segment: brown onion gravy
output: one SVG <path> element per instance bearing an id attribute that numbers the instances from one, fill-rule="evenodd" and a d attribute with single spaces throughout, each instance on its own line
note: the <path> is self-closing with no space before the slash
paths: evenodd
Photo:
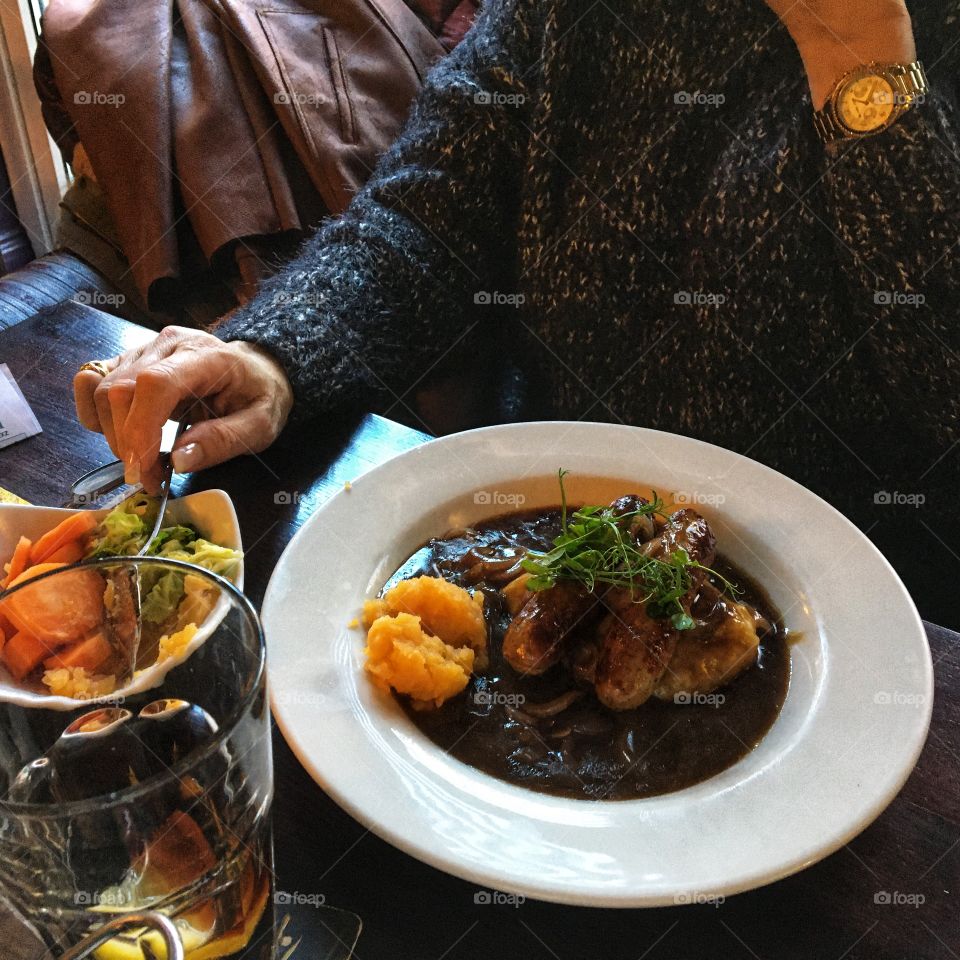
<path id="1" fill-rule="evenodd" d="M 432 741 L 458 759 L 499 779 L 545 793 L 584 799 L 635 799 L 681 790 L 722 772 L 752 750 L 772 726 L 785 699 L 789 678 L 790 662 L 786 633 L 779 615 L 760 588 L 720 555 L 713 567 L 741 588 L 744 599 L 758 609 L 775 628 L 761 640 L 758 663 L 712 695 L 684 705 L 652 699 L 634 711 L 614 712 L 601 705 L 591 689 L 552 717 L 536 717 L 530 713 L 579 688 L 574 679 L 559 665 L 540 677 L 520 676 L 503 659 L 501 647 L 511 617 L 498 591 L 516 571 L 511 569 L 524 548 L 545 549 L 560 530 L 559 508 L 508 514 L 429 542 L 396 572 L 384 589 L 403 579 L 420 575 L 438 576 L 486 594 L 485 609 L 489 630 L 490 666 L 482 676 L 474 676 L 464 693 L 435 710 L 413 710 L 403 696 L 398 698 L 415 725 Z"/>

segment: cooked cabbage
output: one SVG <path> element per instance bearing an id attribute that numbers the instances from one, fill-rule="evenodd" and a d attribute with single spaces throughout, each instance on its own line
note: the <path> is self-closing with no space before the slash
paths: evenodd
<path id="1" fill-rule="evenodd" d="M 105 516 L 94 536 L 88 557 L 119 557 L 136 555 L 143 546 L 157 516 L 158 503 L 156 498 L 143 495 L 129 498 Z M 229 579 L 233 579 L 242 556 L 240 552 L 200 538 L 196 530 L 190 525 L 172 525 L 159 530 L 146 555 L 190 563 Z M 143 570 L 141 577 L 142 604 L 141 613 L 144 620 L 153 623 L 163 623 L 173 615 L 184 596 L 184 575 L 181 571 Z"/>

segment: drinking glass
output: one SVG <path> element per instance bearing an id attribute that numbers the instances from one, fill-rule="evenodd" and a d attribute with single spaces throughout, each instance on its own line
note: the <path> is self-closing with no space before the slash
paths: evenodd
<path id="1" fill-rule="evenodd" d="M 21 607 L 30 589 L 71 588 L 66 578 L 79 575 L 102 586 L 107 602 L 115 585 L 128 584 L 143 631 L 138 670 L 168 656 L 175 665 L 150 689 L 85 703 L 67 711 L 0 703 L 0 899 L 41 939 L 53 956 L 68 956 L 112 920 L 127 927 L 94 949 L 97 960 L 157 960 L 168 956 L 162 931 L 149 928 L 157 912 L 172 922 L 186 957 L 199 960 L 236 955 L 254 937 L 267 936 L 272 866 L 269 819 L 273 788 L 263 632 L 252 605 L 229 581 L 189 564 L 152 558 L 86 561 L 42 575 L 0 596 L 0 613 L 19 590 Z M 147 624 L 137 599 L 164 577 L 173 590 L 188 582 L 201 603 L 192 611 L 199 622 L 191 642 L 200 645 L 182 662 L 184 635 L 162 633 L 163 625 Z"/>

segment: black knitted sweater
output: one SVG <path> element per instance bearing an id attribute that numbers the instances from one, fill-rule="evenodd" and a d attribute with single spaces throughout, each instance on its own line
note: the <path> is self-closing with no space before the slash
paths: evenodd
<path id="1" fill-rule="evenodd" d="M 615 0 L 492 0 L 465 41 L 431 75 L 406 129 L 344 218 L 326 224 L 295 261 L 222 329 L 222 336 L 257 341 L 281 359 L 294 385 L 299 419 L 349 404 L 387 411 L 409 408 L 414 390 L 441 363 L 464 353 L 482 365 L 508 356 L 526 370 L 538 415 L 631 423 L 694 436 L 726 446 L 781 470 L 835 503 L 886 549 L 916 588 L 949 563 L 960 572 L 955 494 L 960 434 L 960 275 L 956 247 L 960 208 L 960 3 L 923 0 L 911 4 L 918 47 L 933 89 L 929 99 L 881 135 L 826 150 L 813 132 L 809 95 L 800 59 L 785 29 L 761 0 Z M 953 599 L 928 592 L 926 615 L 950 621 Z"/>

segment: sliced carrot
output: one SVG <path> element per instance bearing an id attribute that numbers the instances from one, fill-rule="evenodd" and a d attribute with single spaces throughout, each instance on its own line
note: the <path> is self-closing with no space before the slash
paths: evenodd
<path id="1" fill-rule="evenodd" d="M 65 564 L 54 562 L 47 562 L 28 566 L 18 577 L 9 580 L 7 587 L 12 588 L 33 578 L 51 570 L 62 568 Z"/>
<path id="2" fill-rule="evenodd" d="M 85 536 L 98 526 L 99 521 L 95 513 L 91 511 L 82 511 L 67 518 L 36 541 L 31 548 L 30 557 L 31 563 L 35 564 L 43 562 L 64 545 Z"/>
<path id="3" fill-rule="evenodd" d="M 91 673 L 98 667 L 112 656 L 113 651 L 111 645 L 103 631 L 96 630 L 84 639 L 65 648 L 56 654 L 44 660 L 44 666 L 48 669 L 82 667 Z"/>
<path id="4" fill-rule="evenodd" d="M 21 536 L 15 549 L 10 562 L 7 566 L 7 576 L 4 583 L 12 583 L 26 569 L 30 562 L 30 555 L 33 542 L 26 537 Z"/>
<path id="5" fill-rule="evenodd" d="M 66 564 L 50 561 L 37 564 L 32 564 L 17 577 L 7 585 L 11 588 L 14 586 L 27 581 L 51 570 L 62 568 Z"/>
<path id="6" fill-rule="evenodd" d="M 6 641 L 6 633 L 1 626 L 0 629 L 0 654 L 1 654 Z"/>
<path id="7" fill-rule="evenodd" d="M 36 565 L 26 570 L 13 581 L 8 577 L 5 586 L 11 588 L 16 584 L 22 583 L 49 570 L 58 569 L 65 565 L 58 563 L 50 563 Z M 23 629 L 8 613 L 12 598 L 7 598 L 0 602 L 0 626 L 4 626 L 7 637 Z"/>
<path id="8" fill-rule="evenodd" d="M 77 569 L 23 588 L 7 596 L 0 604 L 0 610 L 19 631 L 34 635 L 54 647 L 80 639 L 103 621 L 103 597 L 105 586 L 102 576 L 93 569 Z M 47 571 L 62 569 L 64 564 L 48 562 L 35 565 L 24 572 L 10 586 L 18 586 Z"/>
<path id="9" fill-rule="evenodd" d="M 22 631 L 13 635 L 5 644 L 0 656 L 10 672 L 17 681 L 21 681 L 47 657 L 53 652 L 52 648 L 36 637 Z"/>
<path id="10" fill-rule="evenodd" d="M 67 564 L 71 564 L 83 559 L 85 552 L 83 543 L 79 539 L 65 544 L 47 558 L 47 562 Z"/>

